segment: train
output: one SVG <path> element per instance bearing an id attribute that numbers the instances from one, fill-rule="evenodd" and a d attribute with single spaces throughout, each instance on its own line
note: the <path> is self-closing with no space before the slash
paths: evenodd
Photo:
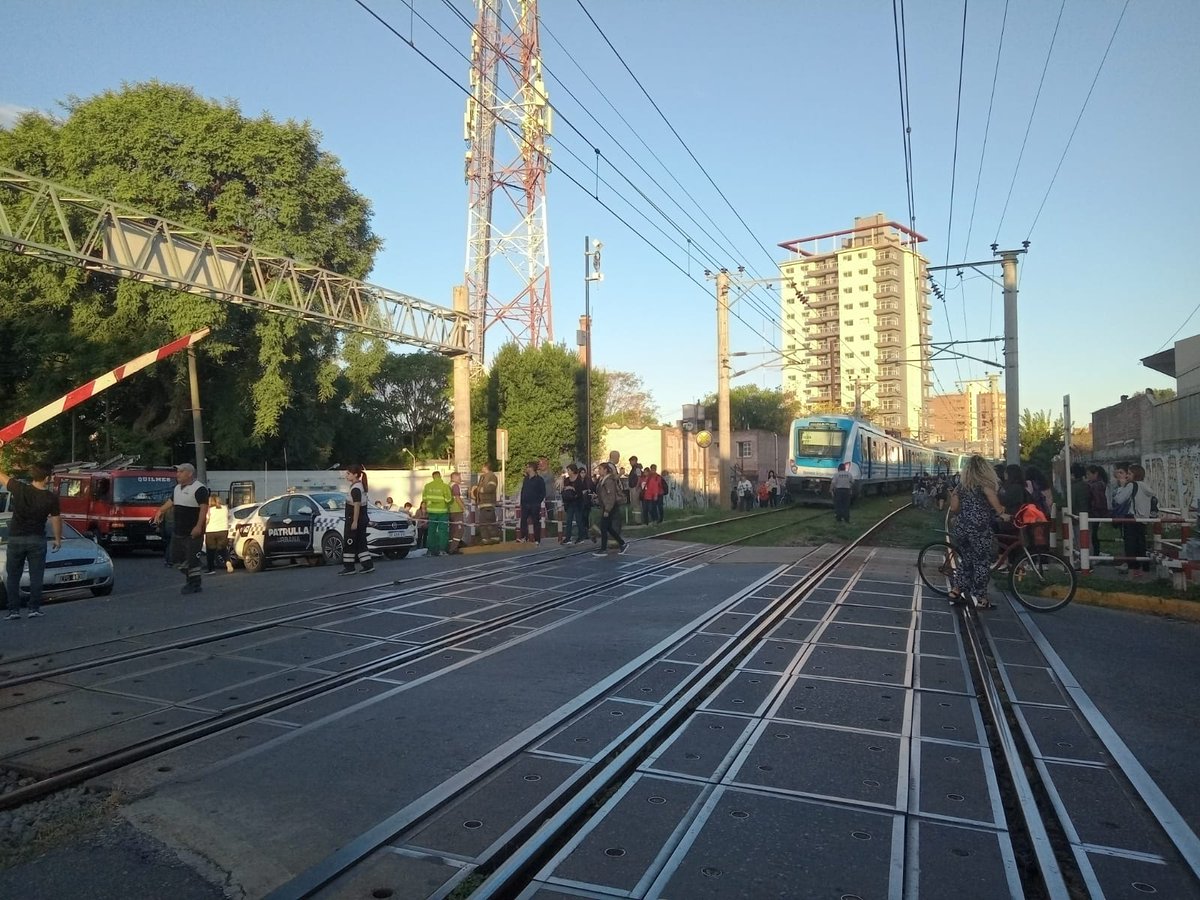
<path id="1" fill-rule="evenodd" d="M 895 493 L 910 489 L 915 478 L 925 476 L 948 475 L 959 472 L 968 457 L 959 454 L 933 449 L 916 442 L 890 434 L 866 421 L 847 415 L 817 415 L 792 420 L 789 438 L 789 458 L 785 481 L 787 492 L 794 501 L 831 501 L 830 479 L 841 463 L 848 463 L 854 479 L 855 495 Z"/>

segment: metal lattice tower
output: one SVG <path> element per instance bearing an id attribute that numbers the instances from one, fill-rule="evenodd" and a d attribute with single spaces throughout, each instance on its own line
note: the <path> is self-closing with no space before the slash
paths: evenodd
<path id="1" fill-rule="evenodd" d="M 472 38 L 471 96 L 468 100 L 465 121 L 468 226 L 465 274 L 473 329 L 469 339 L 471 361 L 476 365 L 484 364 L 485 333 L 499 323 L 520 346 L 535 346 L 553 338 L 546 210 L 546 177 L 549 170 L 551 115 L 541 69 L 537 0 L 508 0 L 507 11 L 516 20 L 512 30 L 502 25 L 502 0 L 474 0 L 479 14 Z M 507 264 L 492 266 L 493 259 Z M 498 131 L 502 149 L 497 152 Z"/>

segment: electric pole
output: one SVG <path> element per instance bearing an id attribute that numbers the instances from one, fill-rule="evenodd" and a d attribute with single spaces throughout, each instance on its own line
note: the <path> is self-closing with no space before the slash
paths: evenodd
<path id="1" fill-rule="evenodd" d="M 718 414 L 719 470 L 718 486 L 720 504 L 724 503 L 730 492 L 731 445 L 730 399 L 729 316 L 729 276 L 727 270 L 721 269 L 716 278 L 717 320 Z"/>
<path id="2" fill-rule="evenodd" d="M 454 467 L 470 484 L 471 456 L 470 371 L 472 359 L 469 354 L 461 354 L 454 357 L 452 363 L 454 458 Z M 453 309 L 467 315 L 470 311 L 469 290 L 466 284 L 453 287 Z"/>

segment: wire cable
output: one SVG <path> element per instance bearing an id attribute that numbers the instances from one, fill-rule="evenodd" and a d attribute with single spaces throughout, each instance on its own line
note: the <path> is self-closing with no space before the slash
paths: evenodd
<path id="1" fill-rule="evenodd" d="M 965 57 L 965 42 L 967 27 L 968 1 L 964 0 L 962 22 L 960 50 L 960 61 L 958 77 L 955 126 L 952 160 L 952 174 L 950 190 L 945 261 L 945 265 L 949 265 L 950 250 L 952 234 L 959 137 L 960 130 L 962 92 Z M 965 296 L 960 282 L 959 286 L 962 303 L 964 326 L 964 334 L 969 330 L 967 319 Z"/>
<path id="2" fill-rule="evenodd" d="M 1130 0 L 1125 0 L 1124 4 L 1104 53 L 1067 141 L 1062 154 L 1053 174 L 1049 185 L 1027 234 L 1027 240 L 1031 237 L 1051 192 L 1081 121 L 1114 42 L 1129 5 Z"/>
<path id="3" fill-rule="evenodd" d="M 1027 125 L 1003 208 L 999 223 L 997 227 L 995 240 L 999 241 L 999 235 L 1003 225 L 1015 185 L 1031 129 L 1040 96 L 1065 8 L 1066 0 L 1062 0 L 1037 89 L 1035 95 Z"/>
<path id="4" fill-rule="evenodd" d="M 1005 4 L 1000 31 L 988 108 L 978 170 L 971 211 L 963 253 L 964 257 L 969 258 L 968 254 L 977 204 L 989 133 L 999 69 L 1006 27 L 1009 0 L 1005 0 Z"/>

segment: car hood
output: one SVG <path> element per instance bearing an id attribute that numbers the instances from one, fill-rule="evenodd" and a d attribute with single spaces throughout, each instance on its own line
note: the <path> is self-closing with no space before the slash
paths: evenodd
<path id="1" fill-rule="evenodd" d="M 84 538 L 70 538 L 63 540 L 61 547 L 56 551 L 48 542 L 47 549 L 47 563 L 63 560 L 74 560 L 92 562 L 99 558 L 102 551 L 92 540 Z M 0 567 L 7 561 L 7 544 L 0 544 Z"/>

